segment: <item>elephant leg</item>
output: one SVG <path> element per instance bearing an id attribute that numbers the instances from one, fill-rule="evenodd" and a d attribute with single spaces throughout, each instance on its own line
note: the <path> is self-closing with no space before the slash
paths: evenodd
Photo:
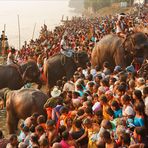
<path id="1" fill-rule="evenodd" d="M 19 119 L 16 118 L 16 115 L 11 112 L 12 111 L 7 111 L 7 123 L 9 134 L 12 134 L 16 133 L 17 128 Z"/>
<path id="2" fill-rule="evenodd" d="M 124 51 L 123 53 L 122 49 L 117 49 L 117 50 L 114 56 L 116 66 L 117 65 L 122 66 L 122 68 L 125 68 L 126 67 L 125 63 L 126 61 L 124 57 Z"/>

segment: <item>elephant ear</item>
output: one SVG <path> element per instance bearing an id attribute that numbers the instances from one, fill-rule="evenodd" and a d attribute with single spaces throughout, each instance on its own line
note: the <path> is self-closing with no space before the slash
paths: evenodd
<path id="1" fill-rule="evenodd" d="M 130 54 L 134 54 L 135 42 L 133 37 L 131 36 L 133 35 L 128 35 L 130 36 L 127 36 L 125 40 L 123 42 L 121 46 L 123 47 L 126 53 Z"/>
<path id="2" fill-rule="evenodd" d="M 77 52 L 76 59 L 76 63 L 78 67 L 86 68 L 86 63 L 90 61 L 89 60 L 87 53 L 84 51 L 79 51 L 81 52 Z"/>

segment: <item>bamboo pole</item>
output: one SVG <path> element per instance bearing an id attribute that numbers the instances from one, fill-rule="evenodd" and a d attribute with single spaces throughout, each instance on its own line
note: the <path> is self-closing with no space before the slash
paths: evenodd
<path id="1" fill-rule="evenodd" d="M 2 46 L 1 44 L 2 49 L 1 47 L 2 51 L 2 56 L 5 56 L 5 36 L 6 38 L 5 33 L 6 25 L 4 23 L 4 29 L 2 33 L 2 37 L 1 35 L 2 39 L 2 42 L 1 40 Z"/>
<path id="2" fill-rule="evenodd" d="M 6 30 L 6 24 L 4 24 L 4 34 Z"/>
<path id="3" fill-rule="evenodd" d="M 19 40 L 19 51 L 21 48 L 21 42 L 20 29 L 20 22 L 19 15 L 17 16 L 18 20 L 18 28 Z"/>
<path id="4" fill-rule="evenodd" d="M 36 22 L 33 29 L 32 40 L 34 39 L 34 35 L 36 26 Z"/>

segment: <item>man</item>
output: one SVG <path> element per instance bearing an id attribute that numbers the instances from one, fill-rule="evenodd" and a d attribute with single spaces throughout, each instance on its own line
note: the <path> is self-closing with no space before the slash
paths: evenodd
<path id="1" fill-rule="evenodd" d="M 11 48 L 11 50 L 8 55 L 7 60 L 7 65 L 14 64 L 18 62 L 15 60 L 15 49 L 13 48 Z"/>
<path id="2" fill-rule="evenodd" d="M 61 44 L 61 53 L 68 57 L 71 57 L 73 53 L 72 48 L 71 50 L 70 43 L 68 37 L 69 36 L 64 36 L 64 37 L 61 41 L 60 46 Z"/>
<path id="3" fill-rule="evenodd" d="M 73 81 L 73 78 L 72 78 L 64 84 L 63 91 L 67 92 L 68 91 L 74 91 L 75 89 L 75 85 Z"/>
<path id="4" fill-rule="evenodd" d="M 118 19 L 116 25 L 116 34 L 120 37 L 125 39 L 126 38 L 125 29 L 125 24 L 124 19 L 126 15 L 123 13 L 121 13 L 118 17 Z"/>

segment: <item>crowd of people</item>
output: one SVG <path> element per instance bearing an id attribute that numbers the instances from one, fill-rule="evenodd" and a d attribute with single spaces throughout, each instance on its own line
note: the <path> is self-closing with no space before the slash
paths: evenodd
<path id="1" fill-rule="evenodd" d="M 78 67 L 72 78 L 68 81 L 65 76 L 60 80 L 57 83 L 51 92 L 51 98 L 48 99 L 44 106 L 47 113 L 47 120 L 44 114 L 43 116 L 36 113 L 29 117 L 19 125 L 19 131 L 18 135 L 14 134 L 10 136 L 9 140 L 4 138 L 2 131 L 0 131 L 0 147 L 13 148 L 61 148 L 117 148 L 144 148 L 148 147 L 147 131 L 148 119 L 148 80 L 138 76 L 137 71 L 134 66 L 130 66 L 125 69 L 117 65 L 112 72 L 107 61 L 103 65 L 103 69 L 100 71 L 99 67 L 92 68 L 91 63 L 87 62 L 87 68 L 85 69 Z M 64 22 L 64 24 L 55 28 L 53 31 L 48 31 L 46 24 L 42 27 L 39 39 L 31 40 L 29 44 L 25 43 L 21 50 L 16 52 L 12 49 L 7 58 L 7 63 L 15 62 L 22 63 L 32 59 L 36 60 L 41 72 L 43 72 L 44 61 L 66 48 L 76 51 L 85 50 L 88 54 L 89 58 L 95 44 L 104 36 L 111 33 L 116 33 L 121 37 L 126 38 L 126 35 L 134 32 L 135 26 L 139 24 L 143 26 L 147 26 L 148 14 L 142 14 L 140 18 L 138 18 L 129 14 L 121 14 L 120 17 L 114 16 L 110 16 L 94 18 L 76 17 L 69 21 Z M 148 63 L 147 58 L 146 61 Z"/>

